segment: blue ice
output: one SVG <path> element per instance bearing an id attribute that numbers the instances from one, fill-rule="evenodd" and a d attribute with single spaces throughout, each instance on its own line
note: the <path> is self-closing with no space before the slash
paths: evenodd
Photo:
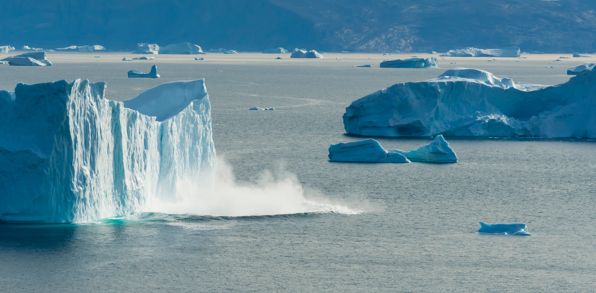
<path id="1" fill-rule="evenodd" d="M 483 222 L 478 222 L 481 226 L 477 233 L 490 234 L 510 235 L 521 236 L 531 236 L 531 234 L 527 232 L 526 224 L 522 223 L 500 224 L 487 224 Z"/>
<path id="2" fill-rule="evenodd" d="M 156 65 L 153 65 L 151 69 L 150 73 L 145 73 L 138 70 L 132 70 L 128 72 L 128 77 L 131 78 L 159 78 L 160 76 L 157 72 Z"/>

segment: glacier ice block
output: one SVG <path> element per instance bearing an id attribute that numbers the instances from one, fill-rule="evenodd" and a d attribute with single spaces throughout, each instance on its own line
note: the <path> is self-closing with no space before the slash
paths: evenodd
<path id="1" fill-rule="evenodd" d="M 386 150 L 374 139 L 365 139 L 365 140 L 354 142 L 334 144 L 329 147 L 329 153 L 328 157 L 331 162 L 351 162 L 374 163 L 409 163 L 410 161 L 398 151 Z"/>
<path id="2" fill-rule="evenodd" d="M 522 236 L 531 236 L 531 234 L 527 232 L 526 224 L 522 223 L 500 224 L 487 224 L 483 222 L 479 222 L 481 227 L 478 231 L 478 233 L 491 234 L 509 235 Z"/>

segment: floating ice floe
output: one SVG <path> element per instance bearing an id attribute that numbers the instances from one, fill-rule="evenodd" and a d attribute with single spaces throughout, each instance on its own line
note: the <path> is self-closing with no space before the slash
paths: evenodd
<path id="1" fill-rule="evenodd" d="M 128 78 L 159 78 L 160 76 L 157 72 L 156 65 L 153 65 L 151 69 L 150 73 L 145 73 L 138 70 L 132 70 L 128 72 Z"/>
<path id="2" fill-rule="evenodd" d="M 437 78 L 421 82 L 410 82 L 397 84 L 354 101 L 346 110 L 343 119 L 346 132 L 357 135 L 397 137 L 404 136 L 416 136 L 427 137 L 442 134 L 447 136 L 514 137 L 573 137 L 596 138 L 596 73 L 592 64 L 582 69 L 574 68 L 569 70 L 576 75 L 566 83 L 554 86 L 535 85 L 515 82 L 507 78 L 499 78 L 483 70 L 459 68 L 448 70 Z"/>
<path id="3" fill-rule="evenodd" d="M 270 110 L 276 110 L 272 107 L 268 108 L 253 107 L 248 110 L 252 110 L 265 111 Z"/>
<path id="4" fill-rule="evenodd" d="M 308 51 L 299 49 L 295 49 L 291 55 L 290 58 L 323 58 L 323 55 L 319 54 L 317 51 L 313 50 Z"/>
<path id="5" fill-rule="evenodd" d="M 201 61 L 205 59 L 202 57 L 200 58 L 195 58 L 196 61 Z"/>
<path id="6" fill-rule="evenodd" d="M 105 99 L 106 83 L 91 83 L 86 80 L 76 80 L 30 85 L 18 84 L 14 92 L 0 91 L 0 221 L 54 223 L 90 222 L 100 219 L 129 215 L 143 210 L 147 204 L 156 199 L 176 201 L 180 183 L 190 178 L 196 180 L 212 174 L 215 163 L 215 150 L 213 142 L 209 99 L 203 80 L 166 83 L 149 90 L 124 103 Z"/>
<path id="7" fill-rule="evenodd" d="M 15 49 L 14 47 L 10 46 L 0 46 L 0 53 L 9 53 L 10 51 L 14 51 Z"/>
<path id="8" fill-rule="evenodd" d="M 26 53 L 2 59 L 2 61 L 8 61 L 9 65 L 16 66 L 51 66 L 52 64 L 47 58 L 46 52 L 29 52 L 31 53 Z"/>
<path id="9" fill-rule="evenodd" d="M 487 224 L 483 222 L 479 222 L 481 227 L 478 231 L 478 233 L 489 234 L 507 235 L 522 236 L 531 236 L 531 234 L 527 232 L 526 224 L 522 223 L 502 224 Z"/>
<path id="10" fill-rule="evenodd" d="M 278 47 L 274 49 L 268 49 L 263 51 L 262 53 L 265 54 L 285 54 L 289 53 L 289 51 L 282 47 Z"/>
<path id="11" fill-rule="evenodd" d="M 367 68 L 371 68 L 371 65 L 369 64 L 365 65 L 358 65 L 354 67 Z"/>
<path id="12" fill-rule="evenodd" d="M 174 44 L 159 48 L 159 54 L 205 54 L 202 50 L 200 46 L 186 42 L 182 43 Z"/>
<path id="13" fill-rule="evenodd" d="M 99 51 L 103 51 L 107 50 L 103 46 L 99 45 L 92 45 L 78 46 L 74 45 L 72 46 L 61 48 L 56 48 L 55 51 L 72 52 L 89 52 Z"/>
<path id="14" fill-rule="evenodd" d="M 481 49 L 470 47 L 462 49 L 451 50 L 446 53 L 440 56 L 453 57 L 520 57 L 520 47 L 510 47 L 499 49 Z"/>
<path id="15" fill-rule="evenodd" d="M 135 54 L 159 54 L 160 47 L 156 44 L 140 43 L 137 44 L 137 49 L 131 53 Z"/>
<path id="16" fill-rule="evenodd" d="M 591 56 L 587 54 L 573 53 L 573 57 L 576 58 L 587 57 L 591 57 Z"/>
<path id="17" fill-rule="evenodd" d="M 437 67 L 437 59 L 433 57 L 429 58 L 413 58 L 405 59 L 387 60 L 380 63 L 380 68 L 424 68 Z"/>

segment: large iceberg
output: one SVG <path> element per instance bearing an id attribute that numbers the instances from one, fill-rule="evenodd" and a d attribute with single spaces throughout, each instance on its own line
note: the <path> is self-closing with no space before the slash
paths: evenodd
<path id="1" fill-rule="evenodd" d="M 9 53 L 10 51 L 14 51 L 15 49 L 14 47 L 10 46 L 0 46 L 0 53 Z"/>
<path id="2" fill-rule="evenodd" d="M 469 47 L 463 49 L 451 50 L 440 56 L 453 57 L 520 57 L 520 47 L 510 47 L 499 49 L 479 49 L 477 48 Z"/>
<path id="3" fill-rule="evenodd" d="M 291 55 L 290 57 L 293 58 L 323 58 L 323 55 L 319 54 L 317 51 L 313 50 L 308 51 L 299 49 L 295 49 Z"/>
<path id="4" fill-rule="evenodd" d="M 157 44 L 139 43 L 137 45 L 137 49 L 131 53 L 135 54 L 158 54 L 160 49 L 160 48 Z"/>
<path id="5" fill-rule="evenodd" d="M 531 236 L 531 234 L 527 232 L 526 224 L 522 223 L 500 224 L 487 224 L 483 222 L 479 222 L 481 227 L 478 231 L 478 233 L 489 234 L 509 235 L 522 236 Z"/>
<path id="6" fill-rule="evenodd" d="M 387 151 L 374 139 L 368 139 L 360 141 L 347 143 L 341 143 L 329 146 L 329 153 L 328 157 L 331 162 L 350 162 L 373 163 L 409 163 L 410 161 L 398 151 L 391 150 Z"/>
<path id="7" fill-rule="evenodd" d="M 435 136 L 441 134 L 448 136 L 515 137 L 573 137 L 596 138 L 596 72 L 590 67 L 564 84 L 553 86 L 535 85 L 515 82 L 507 78 L 498 78 L 486 71 L 460 68 L 448 70 L 437 78 L 421 82 L 400 83 L 371 94 L 353 102 L 346 110 L 343 119 L 346 132 L 357 135 L 398 137 L 403 136 Z"/>
<path id="8" fill-rule="evenodd" d="M 285 54 L 289 53 L 289 51 L 282 47 L 277 47 L 279 48 L 272 49 L 268 49 L 263 51 L 262 53 L 265 54 Z"/>
<path id="9" fill-rule="evenodd" d="M 1 61 L 8 61 L 9 65 L 16 66 L 51 66 L 52 64 L 48 59 L 47 61 L 47 56 L 45 52 L 29 52 L 31 53 L 26 53 L 2 59 Z"/>
<path id="10" fill-rule="evenodd" d="M 157 199 L 174 200 L 181 180 L 197 180 L 203 172 L 211 174 L 215 163 L 215 150 L 213 145 L 209 99 L 203 80 L 166 83 L 149 90 L 134 98 L 123 103 L 104 99 L 105 82 L 91 83 L 86 80 L 76 80 L 30 85 L 18 84 L 14 92 L 0 91 L 0 221 L 57 223 L 87 222 L 105 218 L 128 215 L 142 210 L 150 202 Z"/>
<path id="11" fill-rule="evenodd" d="M 160 76 L 157 72 L 157 70 L 156 65 L 153 65 L 151 69 L 150 73 L 145 73 L 138 70 L 132 70 L 128 72 L 128 77 L 131 78 L 159 78 Z"/>
<path id="12" fill-rule="evenodd" d="M 200 46 L 186 42 L 182 43 L 174 44 L 159 48 L 159 54 L 204 54 Z"/>
<path id="13" fill-rule="evenodd" d="M 380 63 L 380 68 L 422 68 L 437 67 L 437 59 L 433 57 L 429 58 L 413 58 L 405 59 L 387 60 Z"/>

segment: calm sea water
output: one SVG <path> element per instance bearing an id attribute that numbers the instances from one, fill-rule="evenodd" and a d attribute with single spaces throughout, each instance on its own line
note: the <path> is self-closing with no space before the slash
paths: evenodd
<path id="1" fill-rule="evenodd" d="M 0 225 L 0 292 L 223 292 L 320 292 L 582 292 L 593 291 L 596 284 L 596 183 L 596 145 L 590 140 L 447 139 L 461 160 L 451 165 L 416 164 L 347 164 L 327 162 L 328 145 L 360 139 L 344 135 L 341 116 L 351 101 L 398 82 L 418 81 L 436 77 L 448 68 L 463 66 L 482 69 L 519 81 L 552 85 L 568 80 L 564 70 L 579 63 L 507 59 L 489 62 L 487 58 L 439 61 L 440 69 L 378 69 L 379 56 L 352 58 L 349 53 L 322 60 L 281 60 L 235 59 L 202 62 L 173 60 L 98 63 L 91 58 L 44 68 L 24 68 L 0 66 L 0 89 L 12 90 L 17 82 L 32 83 L 79 78 L 108 82 L 107 98 L 121 100 L 130 98 L 163 82 L 205 78 L 212 104 L 214 138 L 218 156 L 224 156 L 234 168 L 239 181 L 254 182 L 263 170 L 277 171 L 280 165 L 297 177 L 309 195 L 316 194 L 314 200 L 347 207 L 356 213 L 311 213 L 288 215 L 233 217 L 214 217 L 206 215 L 145 214 L 135 220 L 113 219 L 87 225 Z M 525 222 L 532 237 L 489 236 L 476 234 L 480 222 Z M 384 147 L 408 150 L 429 143 L 431 139 L 378 139 Z M 148 70 L 151 64 L 157 63 L 161 80 L 126 79 L 126 71 L 133 69 Z M 253 106 L 275 107 L 276 111 L 248 111 Z M 374 68 L 353 68 L 362 64 L 372 64 Z"/>

